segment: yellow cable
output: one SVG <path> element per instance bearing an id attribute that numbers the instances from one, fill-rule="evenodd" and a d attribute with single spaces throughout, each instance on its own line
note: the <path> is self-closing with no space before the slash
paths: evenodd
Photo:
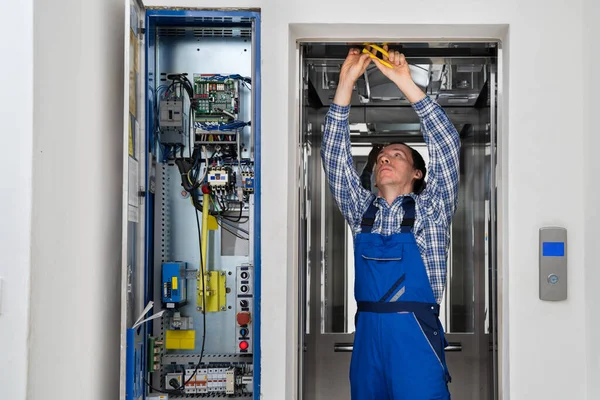
<path id="1" fill-rule="evenodd" d="M 365 47 L 366 48 L 363 48 L 362 52 L 370 55 L 370 58 L 378 60 L 381 63 L 386 66 L 390 68 L 394 67 L 388 62 L 384 60 L 379 58 L 373 54 Z M 389 53 L 382 48 L 376 45 L 367 43 L 365 45 L 370 47 L 382 53 L 384 56 L 389 58 Z"/>
<path id="2" fill-rule="evenodd" d="M 208 230 L 208 213 L 209 209 L 208 200 L 209 194 L 203 194 L 202 219 L 201 253 L 201 272 L 200 276 L 203 280 L 202 285 L 202 308 L 203 312 L 206 312 L 207 306 L 207 297 L 209 290 L 207 283 L 207 273 L 206 275 L 207 268 L 206 264 L 207 256 Z M 200 286 L 198 290 L 200 293 Z"/>
<path id="3" fill-rule="evenodd" d="M 203 196 L 202 221 L 202 238 L 201 242 L 202 250 L 202 261 L 201 266 L 203 271 L 203 275 L 205 275 L 207 270 L 206 265 L 207 253 L 208 231 L 208 222 L 209 200 L 209 194 L 204 193 Z"/>

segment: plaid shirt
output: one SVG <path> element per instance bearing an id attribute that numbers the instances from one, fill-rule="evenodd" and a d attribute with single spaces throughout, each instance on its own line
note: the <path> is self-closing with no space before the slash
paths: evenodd
<path id="1" fill-rule="evenodd" d="M 456 208 L 458 198 L 460 141 L 458 133 L 441 107 L 428 97 L 412 105 L 420 119 L 423 135 L 428 148 L 429 160 L 426 189 L 420 194 L 407 194 L 415 199 L 415 214 L 414 233 L 429 279 L 436 300 L 439 304 L 442 299 L 446 282 L 447 259 L 449 244 L 449 232 L 450 224 Z M 371 233 L 389 235 L 400 232 L 403 213 L 401 205 L 403 196 L 397 197 L 390 206 L 385 199 L 363 188 L 352 158 L 348 118 L 350 107 L 332 104 L 326 116 L 321 152 L 324 167 L 332 194 L 355 236 L 361 231 L 362 216 L 373 201 L 378 209 Z"/>

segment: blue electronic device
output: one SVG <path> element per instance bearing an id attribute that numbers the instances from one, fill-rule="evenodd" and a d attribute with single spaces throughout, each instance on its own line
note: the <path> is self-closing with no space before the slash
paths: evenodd
<path id="1" fill-rule="evenodd" d="M 162 264 L 162 302 L 171 308 L 186 302 L 187 298 L 186 285 L 187 287 L 186 274 L 186 262 L 167 262 Z"/>

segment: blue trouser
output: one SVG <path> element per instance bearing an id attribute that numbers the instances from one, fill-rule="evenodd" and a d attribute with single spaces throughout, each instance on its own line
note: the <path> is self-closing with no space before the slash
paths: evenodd
<path id="1" fill-rule="evenodd" d="M 416 400 L 451 399 L 447 386 L 450 379 L 445 360 L 444 348 L 447 344 L 439 318 L 439 307 L 435 300 L 423 262 L 413 234 L 409 232 L 385 236 L 369 233 L 359 233 L 355 239 L 355 296 L 358 306 L 357 322 L 350 371 L 351 392 L 352 400 Z"/>

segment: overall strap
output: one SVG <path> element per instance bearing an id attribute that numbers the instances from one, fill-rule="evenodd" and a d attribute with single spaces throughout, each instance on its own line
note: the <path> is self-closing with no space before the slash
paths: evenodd
<path id="1" fill-rule="evenodd" d="M 405 196 L 402 201 L 402 207 L 404 211 L 403 219 L 401 225 L 401 233 L 411 233 L 414 225 L 415 217 L 415 203 L 413 198 L 409 196 Z M 371 233 L 375 218 L 378 209 L 372 201 L 363 216 L 361 223 L 361 233 Z"/>
<path id="2" fill-rule="evenodd" d="M 402 203 L 402 207 L 404 211 L 403 219 L 401 225 L 401 233 L 410 233 L 412 232 L 415 220 L 415 203 L 413 198 L 409 196 L 404 196 Z"/>
<path id="3" fill-rule="evenodd" d="M 371 233 L 375 218 L 376 214 L 378 210 L 373 201 L 372 201 L 363 216 L 361 223 L 361 233 Z"/>

